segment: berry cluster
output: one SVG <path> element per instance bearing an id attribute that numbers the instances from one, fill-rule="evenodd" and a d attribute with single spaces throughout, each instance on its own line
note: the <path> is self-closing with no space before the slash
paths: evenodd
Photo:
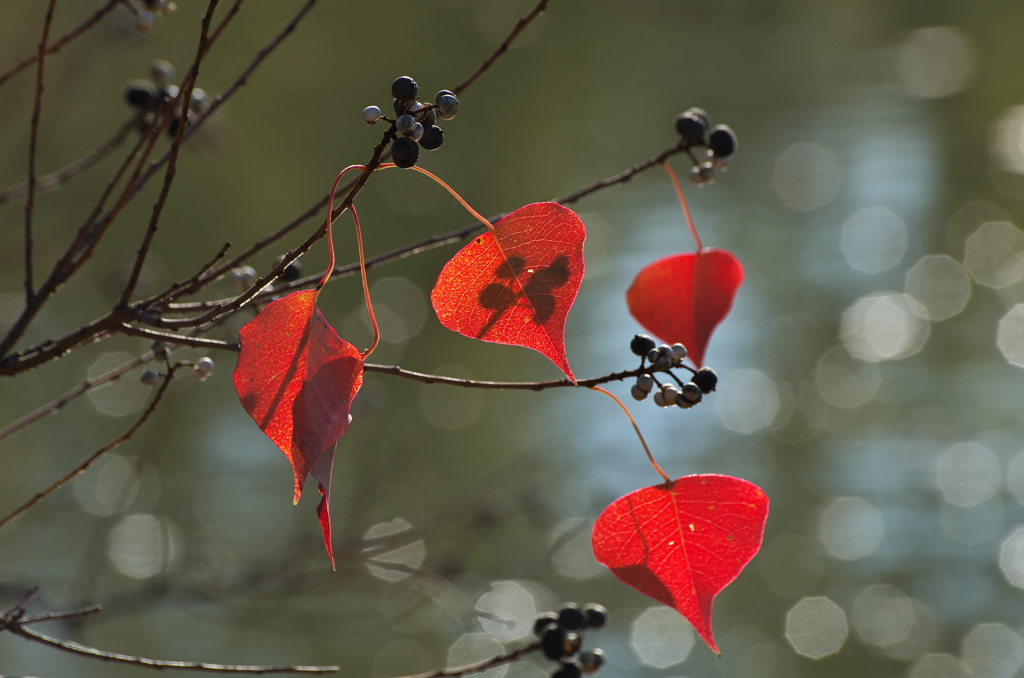
<path id="1" fill-rule="evenodd" d="M 419 149 L 436 150 L 441 146 L 444 140 L 443 130 L 435 124 L 438 119 L 449 120 L 455 117 L 458 112 L 459 102 L 457 98 L 451 91 L 441 90 L 436 94 L 434 103 L 425 105 L 420 102 L 418 85 L 415 80 L 407 76 L 398 77 L 392 84 L 393 106 L 396 118 L 392 120 L 383 115 L 380 108 L 376 106 L 367 106 L 362 113 L 362 120 L 371 125 L 383 120 L 392 123 L 401 136 L 396 139 L 392 147 L 392 158 L 397 166 L 405 168 L 414 166 L 419 158 Z"/>
<path id="2" fill-rule="evenodd" d="M 179 88 L 169 82 L 175 78 L 175 69 L 168 61 L 159 59 L 152 62 L 149 71 L 149 79 L 135 79 L 128 82 L 124 89 L 124 97 L 127 103 L 139 111 L 135 122 L 139 130 L 144 133 L 167 109 L 179 93 Z M 193 88 L 189 105 L 189 114 L 198 114 L 205 110 L 209 104 L 209 97 L 205 91 L 200 88 Z M 171 138 L 175 136 L 183 118 L 180 103 L 172 113 L 167 131 Z"/>
<path id="3" fill-rule="evenodd" d="M 709 129 L 710 121 L 704 109 L 694 107 L 680 114 L 675 121 L 676 130 L 682 138 L 682 142 L 688 147 L 697 146 L 704 146 L 708 148 L 705 160 L 696 164 L 691 170 L 689 177 L 692 182 L 700 187 L 713 182 L 717 171 L 726 171 L 737 148 L 738 143 L 735 133 L 728 125 L 717 125 Z"/>
<path id="4" fill-rule="evenodd" d="M 153 26 L 156 16 L 169 14 L 176 11 L 177 7 L 175 3 L 168 0 L 141 0 L 138 7 L 129 6 L 135 12 L 136 22 L 135 26 L 138 31 L 144 33 L 149 31 Z"/>
<path id="5" fill-rule="evenodd" d="M 714 370 L 708 367 L 703 367 L 693 372 L 692 379 L 684 384 L 670 369 L 681 367 L 690 370 L 683 362 L 687 355 L 686 347 L 678 343 L 670 346 L 665 344 L 659 346 L 651 337 L 643 334 L 636 334 L 629 345 L 633 353 L 641 357 L 641 370 L 649 362 L 652 371 L 666 372 L 676 383 L 661 383 L 651 373 L 640 374 L 631 389 L 631 394 L 636 401 L 645 400 L 657 384 L 658 389 L 655 393 L 653 399 L 656 405 L 663 407 L 677 406 L 683 409 L 688 409 L 701 402 L 704 395 L 711 393 L 716 389 L 718 378 Z"/>
<path id="6" fill-rule="evenodd" d="M 605 662 L 605 655 L 601 649 L 582 650 L 582 637 L 586 629 L 599 629 L 607 623 L 608 615 L 607 610 L 599 604 L 591 603 L 582 606 L 569 602 L 560 606 L 557 612 L 546 612 L 538 616 L 534 624 L 534 632 L 541 642 L 541 647 L 546 657 L 559 663 L 558 669 L 553 673 L 552 678 L 579 678 L 583 675 L 592 675 L 598 672 Z"/>

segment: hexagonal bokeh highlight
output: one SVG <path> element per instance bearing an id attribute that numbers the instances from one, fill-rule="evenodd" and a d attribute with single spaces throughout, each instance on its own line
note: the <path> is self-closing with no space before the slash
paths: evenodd
<path id="1" fill-rule="evenodd" d="M 904 221 L 886 207 L 866 207 L 858 210 L 841 228 L 841 252 L 852 268 L 868 273 L 878 273 L 889 269 L 897 265 L 905 254 L 908 244 L 907 230 Z"/>
<path id="2" fill-rule="evenodd" d="M 922 308 L 926 317 L 932 321 L 944 320 L 959 314 L 966 305 L 971 293 L 970 281 L 966 271 L 961 265 L 946 255 L 933 255 L 923 257 L 907 272 L 905 280 L 905 292 L 915 300 Z"/>
<path id="3" fill-rule="evenodd" d="M 840 187 L 840 169 L 838 161 L 834 155 L 819 144 L 811 142 L 802 142 L 791 145 L 776 161 L 773 180 L 773 185 L 782 202 L 787 206 L 800 211 L 811 211 L 832 201 Z"/>
<path id="4" fill-rule="evenodd" d="M 1008 363 L 1024 368 L 1024 304 L 1018 304 L 1009 310 L 1000 320 L 997 331 L 997 346 Z"/>
<path id="5" fill-rule="evenodd" d="M 897 293 L 877 293 L 860 298 L 843 313 L 840 329 L 840 340 L 851 355 L 860 360 L 871 362 L 902 359 L 920 351 L 929 333 L 929 327 L 922 308 L 909 295 Z"/>
<path id="6" fill-rule="evenodd" d="M 718 389 L 722 396 L 715 399 L 715 412 L 725 428 L 743 434 L 752 434 L 771 426 L 781 408 L 781 401 L 777 387 L 774 381 L 762 371 L 754 369 L 740 369 L 729 372 Z"/>
<path id="7" fill-rule="evenodd" d="M 854 602 L 852 620 L 854 628 L 863 641 L 871 645 L 884 649 L 902 642 L 910 635 L 918 621 L 918 615 L 912 600 L 894 587 L 887 585 L 874 585 L 868 587 Z"/>
<path id="8" fill-rule="evenodd" d="M 467 633 L 462 636 L 450 646 L 448 656 L 448 669 L 452 669 L 492 658 L 504 652 L 504 647 L 488 635 L 481 633 Z M 475 675 L 484 678 L 502 678 L 509 669 L 509 664 L 504 664 Z"/>
<path id="9" fill-rule="evenodd" d="M 993 159 L 997 165 L 1009 171 L 1019 174 L 1024 174 L 1024 106 L 1014 106 L 1007 109 L 994 124 L 994 142 L 991 150 Z"/>
<path id="10" fill-rule="evenodd" d="M 970 669 L 973 678 L 1012 678 L 1024 662 L 1024 641 L 1018 633 L 1002 623 L 984 623 L 976 626 L 963 638 L 961 646 L 961 655 L 963 663 Z"/>
<path id="11" fill-rule="evenodd" d="M 965 665 L 953 655 L 946 653 L 931 653 L 925 655 L 914 664 L 908 673 L 908 678 L 973 678 Z"/>
<path id="12" fill-rule="evenodd" d="M 425 543 L 423 539 L 414 539 L 404 540 L 395 536 L 412 529 L 412 525 L 401 517 L 391 521 L 381 522 L 370 527 L 364 535 L 364 543 L 363 554 L 367 568 L 374 577 L 387 581 L 398 581 L 411 576 L 422 564 L 426 555 Z"/>
<path id="13" fill-rule="evenodd" d="M 478 598 L 475 606 L 481 628 L 490 636 L 502 642 L 516 640 L 531 633 L 534 620 L 537 614 L 534 596 L 516 581 L 496 581 Z"/>
<path id="14" fill-rule="evenodd" d="M 950 96 L 969 87 L 977 70 L 977 56 L 974 47 L 967 36 L 957 28 L 945 26 L 923 28 L 911 31 L 896 52 L 896 70 L 906 89 L 910 94 L 924 98 L 938 98 Z"/>
<path id="15" fill-rule="evenodd" d="M 833 557 L 845 560 L 855 560 L 870 555 L 876 551 L 885 533 L 884 522 L 880 511 L 870 503 L 859 497 L 841 497 L 835 499 L 822 510 L 819 519 L 818 537 L 827 552 Z"/>
<path id="16" fill-rule="evenodd" d="M 978 284 L 998 288 L 1008 285 L 1024 277 L 1024 234 L 1009 222 L 985 222 L 967 239 L 965 251 L 965 264 Z"/>
<path id="17" fill-rule="evenodd" d="M 103 384 L 88 391 L 89 396 L 99 411 L 112 416 L 122 416 L 141 409 L 151 389 L 141 383 L 138 378 L 138 368 L 122 375 L 114 381 Z M 94 380 L 134 360 L 135 356 L 125 352 L 110 352 L 102 355 L 88 370 L 88 379 Z"/>
<path id="18" fill-rule="evenodd" d="M 787 614 L 785 636 L 797 653 L 813 658 L 821 658 L 839 651 L 848 635 L 848 629 L 846 616 L 842 609 L 826 597 L 804 597 Z"/>
<path id="19" fill-rule="evenodd" d="M 1024 450 L 1020 450 L 1008 464 L 1006 483 L 1008 487 L 1014 495 L 1019 503 L 1024 504 Z"/>
<path id="20" fill-rule="evenodd" d="M 999 567 L 1010 584 L 1018 588 L 1024 589 L 1024 526 L 1018 526 L 1002 543 L 1000 554 Z"/>
<path id="21" fill-rule="evenodd" d="M 659 668 L 665 668 L 682 662 L 686 660 L 695 642 L 694 633 L 689 623 L 676 611 L 663 606 L 648 608 L 633 621 L 629 642 L 642 663 Z"/>
<path id="22" fill-rule="evenodd" d="M 961 506 L 969 507 L 978 505 L 994 497 L 1002 482 L 1001 464 L 999 458 L 985 446 L 975 442 L 955 444 L 946 450 L 938 459 L 936 473 L 936 483 L 946 501 Z"/>

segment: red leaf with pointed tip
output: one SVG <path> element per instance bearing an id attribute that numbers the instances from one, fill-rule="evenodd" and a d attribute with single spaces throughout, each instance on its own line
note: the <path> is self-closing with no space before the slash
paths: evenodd
<path id="1" fill-rule="evenodd" d="M 626 294 L 627 301 L 631 314 L 647 330 L 663 341 L 669 343 L 681 343 L 687 347 L 689 356 L 697 367 L 701 367 L 708 342 L 714 330 L 730 311 L 735 295 L 743 279 L 743 269 L 738 259 L 728 251 L 712 248 L 705 248 L 696 253 L 675 254 L 653 262 L 640 271 Z"/>
<path id="2" fill-rule="evenodd" d="M 564 332 L 567 314 L 576 297 L 584 272 L 583 247 L 586 227 L 573 211 L 554 203 L 534 203 L 519 209 L 497 222 L 492 230 L 476 238 L 453 257 L 441 272 L 430 299 L 443 326 L 463 335 L 492 342 L 526 347 L 539 351 L 574 381 L 565 353 Z"/>
<path id="3" fill-rule="evenodd" d="M 735 579 L 760 548 L 768 510 L 768 498 L 761 489 L 749 482 L 728 476 L 710 474 L 687 476 L 668 483 L 638 490 L 616 500 L 598 517 L 593 530 L 592 543 L 596 559 L 610 569 L 617 578 L 647 596 L 680 612 L 715 653 L 720 654 L 713 638 L 711 621 L 713 598 Z"/>
<path id="4" fill-rule="evenodd" d="M 327 550 L 333 564 L 330 529 L 329 504 L 331 471 L 336 443 L 351 421 L 350 406 L 363 380 L 363 359 L 359 351 L 338 336 L 316 306 L 317 291 L 298 291 L 270 304 L 240 330 L 240 355 L 234 374 L 234 383 L 244 408 L 274 443 L 284 452 L 294 470 L 294 502 L 298 503 L 307 474 L 312 473 L 323 496 L 317 510 Z"/>

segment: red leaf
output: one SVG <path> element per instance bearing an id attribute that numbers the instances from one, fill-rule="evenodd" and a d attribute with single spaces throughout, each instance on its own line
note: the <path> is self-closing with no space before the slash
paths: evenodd
<path id="1" fill-rule="evenodd" d="M 327 550 L 332 559 L 329 508 L 331 471 L 336 443 L 351 422 L 350 405 L 363 380 L 363 359 L 359 351 L 338 336 L 316 306 L 317 291 L 296 292 L 270 304 L 240 330 L 241 353 L 234 374 L 234 382 L 243 407 L 290 461 L 294 472 L 294 502 L 298 503 L 307 474 L 312 473 L 323 497 L 317 509 Z"/>
<path id="2" fill-rule="evenodd" d="M 743 280 L 743 269 L 738 259 L 728 251 L 712 248 L 705 248 L 696 253 L 675 254 L 655 261 L 640 271 L 626 294 L 627 302 L 631 313 L 642 326 L 664 342 L 685 344 L 695 365 L 700 368 L 712 332 L 730 311 L 736 293 Z"/>
<path id="3" fill-rule="evenodd" d="M 513 212 L 495 224 L 493 230 L 476 238 L 453 257 L 441 272 L 431 297 L 437 316 L 444 326 L 463 335 L 491 342 L 527 347 L 539 351 L 574 381 L 565 353 L 564 331 L 567 314 L 577 294 L 584 272 L 583 249 L 586 228 L 574 212 L 555 203 L 533 203 Z"/>
<path id="4" fill-rule="evenodd" d="M 593 530 L 592 543 L 596 559 L 609 568 L 618 579 L 651 598 L 680 612 L 716 654 L 720 654 L 713 638 L 711 620 L 713 598 L 736 578 L 761 547 L 769 500 L 761 489 L 749 482 L 728 476 L 710 474 L 686 476 L 675 481 L 635 491 L 616 500 L 598 517 Z"/>

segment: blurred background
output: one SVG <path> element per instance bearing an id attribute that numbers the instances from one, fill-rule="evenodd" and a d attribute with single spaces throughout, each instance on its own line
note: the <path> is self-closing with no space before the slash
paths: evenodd
<path id="1" fill-rule="evenodd" d="M 732 313 L 714 334 L 706 359 L 722 378 L 717 392 L 690 411 L 631 406 L 655 454 L 669 474 L 728 473 L 758 483 L 772 501 L 763 550 L 716 602 L 714 626 L 723 658 L 714 657 L 680 617 L 619 583 L 592 558 L 588 533 L 597 514 L 616 497 L 658 481 L 626 419 L 606 397 L 567 389 L 533 393 L 463 390 L 368 374 L 334 464 L 335 573 L 330 570 L 315 518 L 315 482 L 297 508 L 290 507 L 292 475 L 285 459 L 241 409 L 231 384 L 235 355 L 212 353 L 217 369 L 205 383 L 180 378 L 152 420 L 125 445 L 0 532 L 0 608 L 38 584 L 34 612 L 102 603 L 103 614 L 38 630 L 110 651 L 166 659 L 231 663 L 342 664 L 342 674 L 385 678 L 474 661 L 529 642 L 533 617 L 565 600 L 601 602 L 611 610 L 611 625 L 585 639 L 609 655 L 603 675 L 769 678 L 871 676 L 1010 678 L 1024 665 L 1024 426 L 1020 414 L 1024 352 L 1024 150 L 1024 4 L 1010 0 L 974 3 L 861 0 L 556 0 L 491 71 L 461 96 L 461 113 L 445 126 L 445 145 L 421 160 L 486 215 L 566 195 L 675 145 L 674 117 L 692 105 L 734 128 L 741 146 L 730 171 L 687 197 L 705 245 L 728 248 L 743 261 L 747 276 Z M 532 0 L 428 0 L 387 4 L 322 2 L 186 148 L 139 295 L 189 276 L 227 240 L 235 251 L 289 222 L 325 193 L 339 168 L 368 160 L 381 132 L 359 121 L 365 105 L 389 106 L 389 83 L 400 74 L 414 77 L 427 97 L 464 79 L 533 5 Z M 638 328 L 623 297 L 635 273 L 658 256 L 694 249 L 667 176 L 655 169 L 575 204 L 588 228 L 586 277 L 568 322 L 568 357 L 578 378 L 635 367 L 627 344 Z M 38 165 L 43 173 L 62 167 L 109 137 L 132 115 L 121 89 L 159 57 L 184 70 L 192 60 L 204 3 L 180 0 L 178 11 L 143 24 L 123 6 L 47 62 Z M 471 341 L 440 327 L 427 297 L 452 245 L 378 268 L 369 276 L 385 339 L 372 361 L 438 374 L 497 380 L 548 380 L 561 376 L 539 353 Z M 5 515 L 131 425 L 151 392 L 138 381 L 141 368 L 0 443 L 0 514 Z M 371 255 L 472 223 L 457 204 L 422 175 L 390 170 L 375 176 L 358 201 Z M 155 181 L 128 208 L 80 277 L 57 295 L 20 345 L 64 334 L 110 309 L 139 243 L 157 188 Z M 116 337 L 0 384 L 0 426 L 150 349 L 147 341 Z M 228 86 L 300 6 L 300 2 L 247 3 L 204 64 L 198 85 L 214 96 Z M 61 253 L 120 160 L 118 153 L 37 202 L 39 270 Z M 0 90 L 0 187 L 24 182 L 34 71 L 29 68 Z M 0 673 L 47 676 L 135 676 L 146 671 L 85 660 L 0 633 Z M 0 324 L 21 311 L 23 201 L 1 204 Z M 8 0 L 0 5 L 0 70 L 36 50 L 45 2 Z M 343 337 L 364 348 L 370 336 L 357 279 L 331 282 L 320 307 Z M 63 35 L 101 4 L 58 2 L 52 35 Z M 489 678 L 544 678 L 555 665 L 538 658 L 494 670 Z M 261 273 L 314 227 L 249 262 Z M 336 236 L 339 260 L 354 261 L 354 240 L 344 218 Z M 253 313 L 245 311 L 212 336 L 228 340 Z M 301 261 L 310 274 L 325 266 L 320 243 Z M 227 279 L 204 298 L 235 294 Z M 174 357 L 195 360 L 205 353 L 181 348 Z M 611 386 L 627 399 L 630 383 Z"/>

